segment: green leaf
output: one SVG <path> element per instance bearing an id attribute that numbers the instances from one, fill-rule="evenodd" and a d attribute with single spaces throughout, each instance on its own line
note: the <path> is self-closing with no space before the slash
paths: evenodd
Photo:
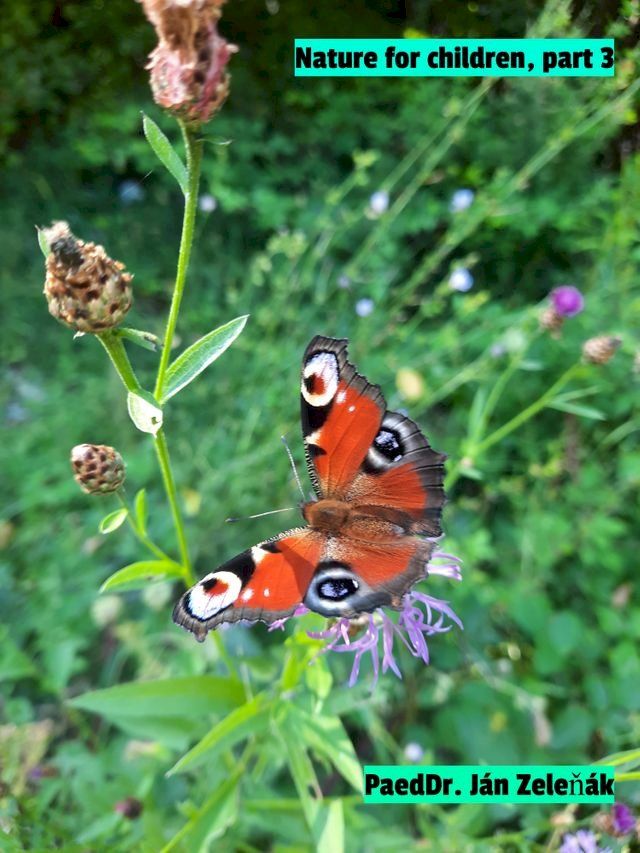
<path id="1" fill-rule="evenodd" d="M 131 419 L 135 425 L 140 431 L 156 435 L 162 426 L 163 420 L 163 414 L 162 410 L 155 399 L 150 393 L 144 391 L 130 392 L 127 397 L 127 405 L 129 414 Z"/>
<path id="2" fill-rule="evenodd" d="M 229 347 L 242 331 L 248 318 L 248 314 L 237 318 L 207 334 L 185 350 L 169 367 L 166 374 L 167 384 L 163 399 L 163 403 L 176 394 L 193 380 L 225 351 Z"/>
<path id="3" fill-rule="evenodd" d="M 342 723 L 338 717 L 332 717 L 317 715 L 310 715 L 294 706 L 291 710 L 295 725 L 303 742 L 317 754 L 326 757 L 349 784 L 358 792 L 362 791 L 363 772 L 352 743 L 346 732 Z"/>
<path id="4" fill-rule="evenodd" d="M 161 718 L 194 717 L 215 713 L 225 713 L 241 705 L 244 698 L 244 688 L 238 680 L 226 677 L 201 675 L 122 684 L 86 693 L 72 699 L 69 703 L 74 707 L 99 714 L 111 720 L 128 717 L 143 720 L 147 717 Z"/>
<path id="5" fill-rule="evenodd" d="M 179 564 L 169 561 L 157 560 L 155 561 L 139 561 L 126 566 L 112 574 L 101 586 L 100 592 L 105 592 L 126 585 L 128 589 L 142 588 L 148 584 L 149 580 L 161 581 L 182 576 L 182 568 Z"/>
<path id="6" fill-rule="evenodd" d="M 555 399 L 547 404 L 549 408 L 577 415 L 578 416 L 596 420 L 606 420 L 606 415 L 599 410 L 592 407 L 577 404 L 560 399 Z"/>
<path id="7" fill-rule="evenodd" d="M 139 490 L 135 498 L 134 504 L 136 519 L 138 528 L 143 535 L 146 535 L 147 510 L 146 493 L 145 488 Z"/>
<path id="8" fill-rule="evenodd" d="M 139 346 L 151 351 L 157 352 L 162 349 L 162 343 L 158 337 L 150 332 L 125 327 L 121 327 L 114 331 L 119 336 L 129 340 Z"/>
<path id="9" fill-rule="evenodd" d="M 336 799 L 322 807 L 314 822 L 313 833 L 316 840 L 316 848 L 319 853 L 343 853 L 345 846 L 345 826 L 343 804 L 341 800 Z"/>
<path id="10" fill-rule="evenodd" d="M 46 259 L 50 252 L 50 248 L 44 233 L 44 229 L 42 229 L 36 226 L 38 242 L 43 255 Z"/>
<path id="11" fill-rule="evenodd" d="M 108 534 L 118 529 L 125 521 L 128 515 L 128 510 L 125 508 L 120 508 L 106 515 L 99 523 L 99 532 L 103 534 Z"/>
<path id="12" fill-rule="evenodd" d="M 163 849 L 160 853 L 168 853 L 182 842 L 187 842 L 183 847 L 178 848 L 203 853 L 212 849 L 211 842 L 223 835 L 227 828 L 236 822 L 238 814 L 239 802 L 239 783 L 245 770 L 244 766 L 240 766 L 233 774 L 214 791 L 191 818 Z"/>
<path id="13" fill-rule="evenodd" d="M 157 157 L 177 181 L 184 195 L 186 195 L 188 186 L 188 180 L 187 169 L 179 156 L 164 133 L 152 119 L 146 115 L 143 115 L 143 129 L 146 138 Z"/>
<path id="14" fill-rule="evenodd" d="M 210 730 L 205 737 L 188 752 L 169 770 L 167 775 L 172 775 L 201 764 L 204 757 L 211 761 L 214 755 L 233 746 L 250 736 L 263 732 L 269 726 L 272 704 L 264 694 L 258 694 L 256 697 L 235 710 Z"/>

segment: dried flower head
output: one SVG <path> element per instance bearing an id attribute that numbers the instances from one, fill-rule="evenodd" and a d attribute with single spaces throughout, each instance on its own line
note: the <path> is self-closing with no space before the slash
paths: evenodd
<path id="1" fill-rule="evenodd" d="M 621 338 L 616 336 L 602 335 L 590 339 L 585 342 L 582 349 L 582 353 L 585 360 L 589 363 L 602 365 L 607 363 L 612 359 L 622 342 Z"/>
<path id="2" fill-rule="evenodd" d="M 103 445 L 84 444 L 73 447 L 71 454 L 71 463 L 76 481 L 87 494 L 102 494 L 116 491 L 123 485 L 125 478 L 125 467 L 122 457 L 113 447 Z"/>
<path id="3" fill-rule="evenodd" d="M 115 804 L 114 811 L 129 820 L 135 820 L 141 816 L 143 809 L 143 803 L 137 798 L 129 796 Z"/>
<path id="4" fill-rule="evenodd" d="M 539 322 L 541 328 L 551 333 L 553 337 L 558 337 L 564 323 L 564 317 L 556 311 L 556 309 L 552 306 L 546 306 L 540 315 Z"/>
<path id="5" fill-rule="evenodd" d="M 139 0 L 149 21 L 154 25 L 160 42 L 150 55 L 148 66 L 151 72 L 151 86 L 156 103 L 169 110 L 188 123 L 198 124 L 209 120 L 225 101 L 229 90 L 229 77 L 226 67 L 232 53 L 237 52 L 237 47 L 228 43 L 217 31 L 217 23 L 224 0 Z"/>
<path id="6" fill-rule="evenodd" d="M 60 221 L 43 231 L 50 250 L 46 260 L 46 276 L 44 290 L 50 313 L 57 319 L 79 332 L 100 333 L 119 324 L 130 309 L 132 302 L 130 283 L 132 276 L 124 271 L 124 265 L 108 256 L 102 246 L 78 240 L 71 232 L 67 223 Z"/>

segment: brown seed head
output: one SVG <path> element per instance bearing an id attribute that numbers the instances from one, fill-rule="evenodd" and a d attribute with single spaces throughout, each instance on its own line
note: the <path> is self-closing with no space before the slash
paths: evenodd
<path id="1" fill-rule="evenodd" d="M 590 339 L 585 342 L 582 349 L 582 353 L 585 360 L 589 363 L 602 365 L 607 363 L 612 359 L 622 342 L 622 338 L 615 336 L 602 335 Z"/>
<path id="2" fill-rule="evenodd" d="M 101 246 L 79 240 L 72 234 L 66 222 L 55 222 L 44 234 L 50 249 L 46 262 L 46 275 L 44 293 L 52 316 L 79 332 L 99 333 L 118 325 L 131 307 L 132 299 L 130 283 L 132 276 L 124 271 L 124 265 L 110 258 Z"/>
<path id="3" fill-rule="evenodd" d="M 76 481 L 87 494 L 103 494 L 116 491 L 122 486 L 125 480 L 125 467 L 122 457 L 113 447 L 102 445 L 83 444 L 73 447 L 71 453 L 71 464 Z"/>
<path id="4" fill-rule="evenodd" d="M 564 322 L 564 318 L 557 312 L 553 306 L 549 306 L 544 309 L 540 315 L 539 320 L 540 327 L 545 330 L 550 332 L 555 337 L 559 337 L 559 334 Z"/>

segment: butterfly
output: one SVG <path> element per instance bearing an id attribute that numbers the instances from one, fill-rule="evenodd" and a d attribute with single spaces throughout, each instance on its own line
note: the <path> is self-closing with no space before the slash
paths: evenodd
<path id="1" fill-rule="evenodd" d="M 445 455 L 434 451 L 416 424 L 402 413 L 388 411 L 381 389 L 361 376 L 347 358 L 348 340 L 315 336 L 303 355 L 301 378 L 301 419 L 306 461 L 316 498 L 300 505 L 306 526 L 294 528 L 251 547 L 204 577 L 181 596 L 174 609 L 173 619 L 203 642 L 208 631 L 225 622 L 260 621 L 270 624 L 292 615 L 300 605 L 327 617 L 355 617 L 383 606 L 400 608 L 403 595 L 419 580 L 427 576 L 427 565 L 441 531 L 441 513 L 445 499 L 443 485 Z"/>

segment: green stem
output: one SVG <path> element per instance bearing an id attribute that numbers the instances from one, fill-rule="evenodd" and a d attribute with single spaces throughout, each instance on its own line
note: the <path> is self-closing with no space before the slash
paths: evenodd
<path id="1" fill-rule="evenodd" d="M 129 359 L 121 337 L 115 331 L 108 331 L 97 336 L 100 342 L 105 349 L 114 367 L 128 391 L 134 392 L 139 391 L 141 387 Z"/>
<path id="2" fill-rule="evenodd" d="M 194 235 L 195 222 L 203 144 L 202 140 L 195 138 L 192 131 L 181 124 L 186 149 L 188 176 L 188 182 L 184 209 L 182 230 L 175 284 L 170 310 L 165 331 L 164 341 L 154 393 L 155 398 L 160 402 L 164 391 L 172 344 L 184 289 Z"/>
<path id="3" fill-rule="evenodd" d="M 560 389 L 570 381 L 581 366 L 580 362 L 576 362 L 543 394 L 539 398 L 476 445 L 470 452 L 473 458 L 478 458 L 482 453 L 501 440 L 539 412 L 550 402 Z M 447 477 L 445 485 L 447 489 L 451 488 L 459 478 L 461 471 L 461 466 L 459 462 Z"/>
<path id="4" fill-rule="evenodd" d="M 164 552 L 157 546 L 150 539 L 144 532 L 140 530 L 134 519 L 131 509 L 128 504 L 123 490 L 118 490 L 117 496 L 123 507 L 128 511 L 127 521 L 136 538 L 156 556 L 163 561 L 176 562 Z"/>
<path id="5" fill-rule="evenodd" d="M 170 506 L 178 541 L 185 583 L 190 587 L 195 581 L 191 566 L 184 527 L 178 501 L 176 486 L 171 467 L 168 449 L 164 432 L 161 428 L 154 438 L 155 447 L 162 474 L 165 489 Z"/>

